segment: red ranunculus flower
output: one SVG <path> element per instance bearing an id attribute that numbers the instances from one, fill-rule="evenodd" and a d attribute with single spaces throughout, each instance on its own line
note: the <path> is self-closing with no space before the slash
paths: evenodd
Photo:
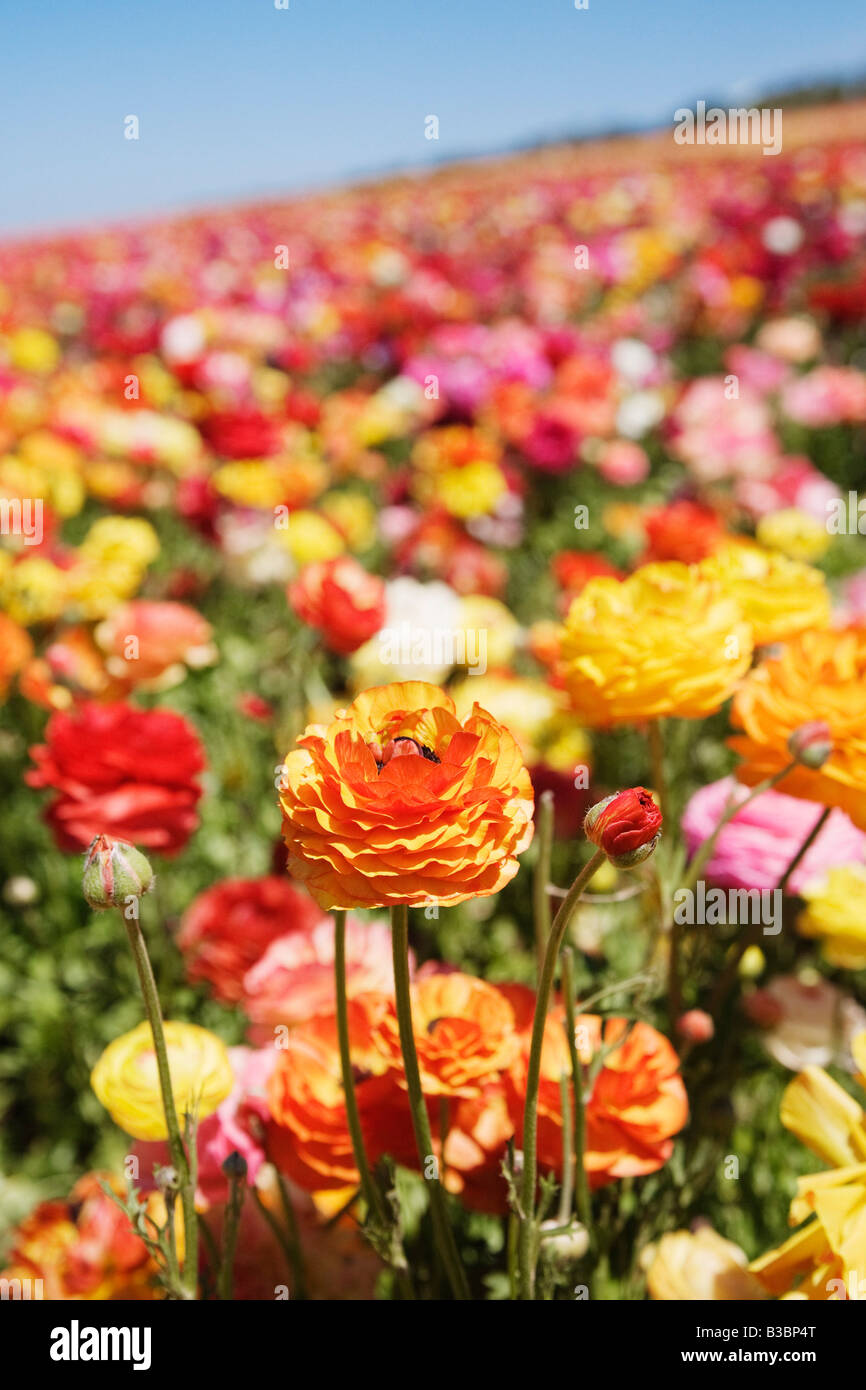
<path id="1" fill-rule="evenodd" d="M 212 413 L 200 426 L 201 432 L 214 453 L 226 458 L 243 459 L 255 459 L 276 454 L 280 448 L 280 437 L 276 423 L 256 408 L 238 408 L 240 409 Z"/>
<path id="2" fill-rule="evenodd" d="M 616 793 L 591 807 L 584 821 L 584 832 L 588 840 L 604 851 L 612 861 L 622 867 L 630 867 L 638 863 L 652 852 L 661 832 L 662 814 L 649 791 L 640 786 Z"/>
<path id="3" fill-rule="evenodd" d="M 327 647 L 338 654 L 345 655 L 355 651 L 380 630 L 385 619 L 385 584 L 379 577 L 370 574 L 350 556 L 342 556 L 335 559 L 312 563 L 304 567 L 297 579 L 289 586 L 288 595 L 291 606 L 299 618 L 320 632 Z"/>
<path id="4" fill-rule="evenodd" d="M 30 750 L 37 769 L 26 774 L 26 781 L 33 787 L 52 787 L 58 794 L 47 809 L 47 819 L 61 850 L 84 850 L 99 833 L 170 855 L 180 852 L 197 826 L 196 806 L 202 791 L 196 779 L 206 763 L 196 730 L 180 715 L 170 710 L 143 711 L 123 703 L 100 705 L 88 702 L 71 712 L 53 714 L 46 728 L 46 743 Z"/>
<path id="5" fill-rule="evenodd" d="M 318 923 L 328 920 L 326 916 L 305 892 L 283 877 L 268 876 L 254 879 L 227 879 L 202 892 L 188 907 L 183 917 L 177 942 L 186 962 L 188 978 L 192 981 L 208 981 L 217 1000 L 228 1003 L 238 1002 L 243 996 L 243 981 L 245 973 L 259 962 L 273 941 L 286 934 L 299 932 L 306 937 Z"/>
<path id="6" fill-rule="evenodd" d="M 724 536 L 724 529 L 717 515 L 709 508 L 687 499 L 678 499 L 666 505 L 647 512 L 643 519 L 648 545 L 642 563 L 678 560 L 687 564 L 697 563 L 711 555 L 718 547 Z"/>

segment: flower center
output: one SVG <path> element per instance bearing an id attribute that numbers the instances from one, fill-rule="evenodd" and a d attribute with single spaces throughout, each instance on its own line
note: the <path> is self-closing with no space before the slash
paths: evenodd
<path id="1" fill-rule="evenodd" d="M 416 740 L 408 736 L 398 736 L 385 745 L 384 750 L 378 741 L 374 740 L 368 746 L 376 761 L 377 771 L 380 772 L 393 758 L 408 755 L 421 756 L 427 760 L 438 764 L 441 760 L 429 746 L 421 744 Z"/>

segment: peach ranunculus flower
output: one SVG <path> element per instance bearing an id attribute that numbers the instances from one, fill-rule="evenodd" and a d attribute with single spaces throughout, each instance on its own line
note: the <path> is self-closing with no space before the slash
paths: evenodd
<path id="1" fill-rule="evenodd" d="M 333 918 L 326 917 L 306 930 L 285 933 L 274 940 L 242 979 L 241 1005 L 251 1021 L 250 1039 L 261 1046 L 274 1041 L 274 1029 L 279 1026 L 292 1026 L 320 1014 L 331 1014 L 335 1007 L 334 945 L 335 937 Z M 387 920 L 364 922 L 350 915 L 346 921 L 345 943 L 347 996 L 352 998 L 359 994 L 373 992 L 393 993 L 393 969 L 390 926 Z"/>
<path id="2" fill-rule="evenodd" d="M 90 1074 L 92 1088 L 117 1125 L 132 1137 L 143 1140 L 160 1140 L 168 1138 L 150 1023 L 145 1021 L 107 1046 Z M 179 1121 L 182 1127 L 185 1110 L 202 1119 L 213 1113 L 234 1088 L 234 1076 L 226 1047 L 218 1037 L 203 1028 L 184 1022 L 166 1021 L 164 1028 L 173 1093 Z"/>
<path id="3" fill-rule="evenodd" d="M 762 645 L 786 640 L 805 629 L 827 627 L 830 618 L 831 602 L 823 574 L 812 566 L 789 559 L 783 555 L 746 542 L 730 542 L 701 562 L 700 569 L 703 574 L 718 581 L 724 590 L 737 599 L 748 622 L 752 625 L 755 645 Z"/>
<path id="4" fill-rule="evenodd" d="M 645 1252 L 651 1259 L 647 1272 L 647 1285 L 651 1299 L 659 1301 L 755 1301 L 768 1297 L 755 1276 L 747 1268 L 747 1255 L 735 1244 L 725 1239 L 709 1226 L 702 1226 L 697 1231 L 679 1230 L 664 1234 L 656 1246 Z"/>
<path id="5" fill-rule="evenodd" d="M 832 1168 L 799 1178 L 789 1213 L 790 1224 L 801 1228 L 779 1247 L 756 1259 L 750 1267 L 765 1289 L 775 1296 L 824 1301 L 863 1296 L 863 1272 L 866 1267 L 866 1114 L 860 1104 L 819 1067 L 808 1067 L 789 1084 L 782 1099 L 781 1118 L 784 1125 Z M 866 1089 L 866 1033 L 861 1033 L 852 1041 L 852 1052 L 860 1073 L 858 1080 Z"/>
<path id="6" fill-rule="evenodd" d="M 172 601 L 154 601 L 137 599 L 119 606 L 96 628 L 95 638 L 105 654 L 107 673 L 135 687 L 164 688 L 181 680 L 187 667 L 194 669 L 212 664 L 217 656 L 210 625 L 192 606 Z"/>
<path id="7" fill-rule="evenodd" d="M 461 725 L 449 695 L 425 682 L 407 681 L 367 690 L 328 726 L 311 725 L 285 760 L 281 804 L 289 870 L 324 908 L 381 907 L 396 904 L 457 903 L 498 892 L 518 871 L 517 857 L 532 840 L 533 787 L 512 734 L 478 705 Z"/>
<path id="8" fill-rule="evenodd" d="M 598 727 L 668 716 L 699 718 L 715 712 L 731 694 L 750 664 L 753 644 L 752 630 L 735 598 L 695 568 L 674 561 L 643 566 L 622 583 L 606 578 L 592 579 L 574 601 L 566 617 L 561 646 L 560 669 L 574 709 L 585 724 Z"/>
<path id="9" fill-rule="evenodd" d="M 817 771 L 798 764 L 783 780 L 784 793 L 843 809 L 858 828 L 866 829 L 866 628 L 853 627 L 836 631 L 809 631 L 792 639 L 777 657 L 772 657 L 751 671 L 735 697 L 731 722 L 739 732 L 728 742 L 744 761 L 735 769 L 738 779 L 751 787 L 782 770 L 792 759 L 786 741 L 799 726 L 820 719 L 828 724 L 833 746 L 830 756 Z"/>

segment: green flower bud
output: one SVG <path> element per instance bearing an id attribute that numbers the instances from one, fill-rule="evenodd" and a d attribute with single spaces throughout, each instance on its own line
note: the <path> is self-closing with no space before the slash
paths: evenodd
<path id="1" fill-rule="evenodd" d="M 82 882 L 83 895 L 92 909 L 123 908 L 130 897 L 140 897 L 152 888 L 154 881 L 153 871 L 147 858 L 130 844 L 105 835 L 97 835 L 86 852 Z"/>

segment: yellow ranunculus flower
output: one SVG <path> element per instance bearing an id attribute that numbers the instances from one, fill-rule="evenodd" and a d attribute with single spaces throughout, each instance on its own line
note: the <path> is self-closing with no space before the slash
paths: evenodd
<path id="1" fill-rule="evenodd" d="M 505 674 L 489 673 L 463 676 L 450 690 L 460 720 L 468 719 L 476 702 L 508 728 L 518 742 L 525 762 L 531 766 L 541 760 L 540 749 L 552 721 L 560 707 L 561 699 L 549 684 L 541 680 Z"/>
<path id="2" fill-rule="evenodd" d="M 789 1240 L 752 1263 L 751 1270 L 768 1292 L 778 1297 L 828 1301 L 851 1296 L 850 1286 L 855 1285 L 855 1296 L 861 1296 L 863 1273 L 866 1268 L 866 1114 L 858 1103 L 820 1067 L 807 1067 L 786 1087 L 781 1108 L 781 1122 L 815 1154 L 836 1167 L 799 1178 L 788 1216 L 792 1226 L 807 1222 Z M 866 1033 L 861 1033 L 852 1041 L 852 1052 L 861 1071 L 866 1067 Z"/>
<path id="3" fill-rule="evenodd" d="M 752 626 L 756 646 L 785 640 L 806 629 L 826 627 L 830 616 L 831 602 L 823 574 L 813 567 L 788 558 L 784 555 L 746 542 L 732 542 L 701 562 L 698 568 L 703 574 L 718 581 L 724 590 L 738 600 L 745 618 Z"/>
<path id="4" fill-rule="evenodd" d="M 361 493 L 349 491 L 332 491 L 325 494 L 318 503 L 319 510 L 345 537 L 351 552 L 356 554 L 369 548 L 376 540 L 376 509 L 368 497 Z"/>
<path id="5" fill-rule="evenodd" d="M 685 1301 L 706 1300 L 719 1301 L 742 1300 L 755 1301 L 767 1298 L 763 1288 L 747 1267 L 747 1257 L 737 1245 L 724 1239 L 710 1227 L 702 1227 L 696 1231 L 680 1230 L 664 1234 L 652 1252 L 653 1258 L 647 1272 L 648 1289 L 651 1299 L 659 1301 Z"/>
<path id="6" fill-rule="evenodd" d="M 276 507 L 284 500 L 282 483 L 278 470 L 267 460 L 242 460 L 222 465 L 214 471 L 211 480 L 217 492 L 237 505 L 266 510 Z"/>
<path id="7" fill-rule="evenodd" d="M 460 467 L 450 468 L 435 479 L 431 489 L 433 498 L 444 506 L 451 515 L 465 520 L 490 514 L 508 489 L 504 475 L 497 464 L 489 460 L 479 459 Z"/>
<path id="8" fill-rule="evenodd" d="M 167 1132 L 150 1023 L 145 1021 L 108 1045 L 91 1073 L 91 1084 L 96 1095 L 119 1127 L 134 1138 L 150 1141 L 166 1140 Z M 195 1112 L 199 1120 L 212 1114 L 232 1090 L 234 1080 L 228 1053 L 222 1041 L 207 1030 L 192 1024 L 168 1021 L 164 1026 L 173 1094 L 179 1122 L 182 1127 L 184 1111 Z"/>
<path id="9" fill-rule="evenodd" d="M 99 518 L 90 528 L 78 550 L 79 556 L 83 559 L 107 565 L 112 563 L 131 564 L 143 570 L 158 557 L 160 547 L 157 535 L 150 523 L 141 518 L 117 516 Z"/>
<path id="10" fill-rule="evenodd" d="M 756 537 L 761 544 L 781 552 L 793 560 L 808 562 L 816 560 L 825 554 L 831 543 L 831 538 L 825 524 L 797 508 L 786 508 L 763 517 L 756 527 Z"/>
<path id="11" fill-rule="evenodd" d="M 67 574 L 48 560 L 38 555 L 29 557 L 25 554 L 21 561 L 5 569 L 0 590 L 3 608 L 13 620 L 24 626 L 42 622 L 52 622 L 63 612 L 67 589 Z"/>
<path id="12" fill-rule="evenodd" d="M 36 374 L 48 374 L 54 370 L 60 358 L 60 350 L 56 339 L 45 330 L 35 327 L 20 327 L 11 337 L 8 342 L 9 354 L 12 365 L 19 370 Z"/>
<path id="13" fill-rule="evenodd" d="M 669 562 L 643 566 L 623 582 L 608 578 L 592 579 L 575 599 L 566 618 L 561 645 L 561 669 L 575 712 L 588 726 L 605 726 L 667 716 L 698 718 L 715 712 L 732 693 L 749 666 L 753 647 L 752 631 L 737 601 L 695 567 Z"/>
<path id="14" fill-rule="evenodd" d="M 857 970 L 866 967 L 866 864 L 853 864 L 835 867 L 804 887 L 802 895 L 807 905 L 797 918 L 797 929 L 804 936 L 816 938 L 820 941 L 823 956 L 830 964 L 843 968 Z"/>
<path id="15" fill-rule="evenodd" d="M 336 528 L 323 514 L 307 509 L 300 509 L 289 514 L 287 529 L 277 531 L 278 537 L 284 541 L 294 561 L 299 567 L 315 561 L 333 559 L 344 553 L 346 549 L 344 538 Z"/>

